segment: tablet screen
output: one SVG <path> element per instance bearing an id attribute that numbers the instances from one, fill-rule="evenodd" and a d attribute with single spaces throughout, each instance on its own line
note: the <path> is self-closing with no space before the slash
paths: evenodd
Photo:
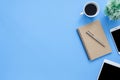
<path id="1" fill-rule="evenodd" d="M 117 67 L 109 64 L 108 63 L 104 63 L 100 74 L 99 77 L 99 79 L 97 80 L 120 80 L 120 68 Z"/>
<path id="2" fill-rule="evenodd" d="M 116 45 L 119 52 L 120 52 L 120 29 L 117 30 L 112 32 L 111 32 Z"/>

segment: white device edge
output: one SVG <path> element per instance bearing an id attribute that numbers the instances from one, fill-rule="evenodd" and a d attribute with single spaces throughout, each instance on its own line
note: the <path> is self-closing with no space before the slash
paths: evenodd
<path id="1" fill-rule="evenodd" d="M 112 32 L 117 30 L 120 29 L 120 26 L 115 27 L 110 29 L 111 36 L 114 42 L 115 47 L 118 53 L 119 55 L 120 53 L 118 50 L 117 46 L 113 37 Z"/>
<path id="2" fill-rule="evenodd" d="M 101 66 L 100 70 L 98 74 L 97 79 L 98 80 L 100 76 L 100 74 L 102 70 L 104 63 L 106 63 L 116 67 L 120 68 L 120 64 L 117 63 L 109 60 L 108 59 L 104 59 L 104 60 Z"/>
<path id="3" fill-rule="evenodd" d="M 111 28 L 110 31 L 111 32 L 115 31 L 119 29 L 120 29 L 120 26 L 116 26 L 118 27 Z"/>

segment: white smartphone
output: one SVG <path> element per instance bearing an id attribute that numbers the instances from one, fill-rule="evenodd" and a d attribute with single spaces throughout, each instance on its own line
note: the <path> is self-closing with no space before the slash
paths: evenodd
<path id="1" fill-rule="evenodd" d="M 97 80 L 120 80 L 120 64 L 114 62 L 106 59 L 105 58 L 101 67 L 101 69 L 98 76 Z"/>
<path id="2" fill-rule="evenodd" d="M 120 54 L 120 26 L 117 26 L 117 27 L 110 29 L 111 34 L 115 44 L 115 46 L 119 54 Z"/>

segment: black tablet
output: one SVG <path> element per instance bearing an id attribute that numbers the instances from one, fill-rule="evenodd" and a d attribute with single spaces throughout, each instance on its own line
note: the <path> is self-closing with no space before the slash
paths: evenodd
<path id="1" fill-rule="evenodd" d="M 115 43 L 116 48 L 119 54 L 120 54 L 120 26 L 116 26 L 118 27 L 115 27 L 111 29 L 110 30 L 112 37 Z"/>
<path id="2" fill-rule="evenodd" d="M 120 64 L 113 62 L 109 60 L 105 59 L 102 66 L 98 76 L 98 80 L 120 80 Z"/>

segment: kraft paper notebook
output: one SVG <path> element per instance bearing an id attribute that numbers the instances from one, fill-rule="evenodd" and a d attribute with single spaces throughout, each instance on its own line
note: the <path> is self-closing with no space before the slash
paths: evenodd
<path id="1" fill-rule="evenodd" d="M 111 52 L 111 48 L 110 47 L 106 37 L 101 25 L 100 21 L 96 20 L 98 21 L 95 21 L 82 27 L 79 27 L 78 29 L 78 33 L 80 36 L 82 40 L 84 46 L 87 52 L 88 56 L 90 60 L 93 60 L 97 58 L 107 54 Z M 92 35 L 88 35 L 87 32 L 90 32 L 91 34 Z M 93 35 L 94 37 L 92 37 Z M 93 38 L 95 37 L 95 39 Z"/>

